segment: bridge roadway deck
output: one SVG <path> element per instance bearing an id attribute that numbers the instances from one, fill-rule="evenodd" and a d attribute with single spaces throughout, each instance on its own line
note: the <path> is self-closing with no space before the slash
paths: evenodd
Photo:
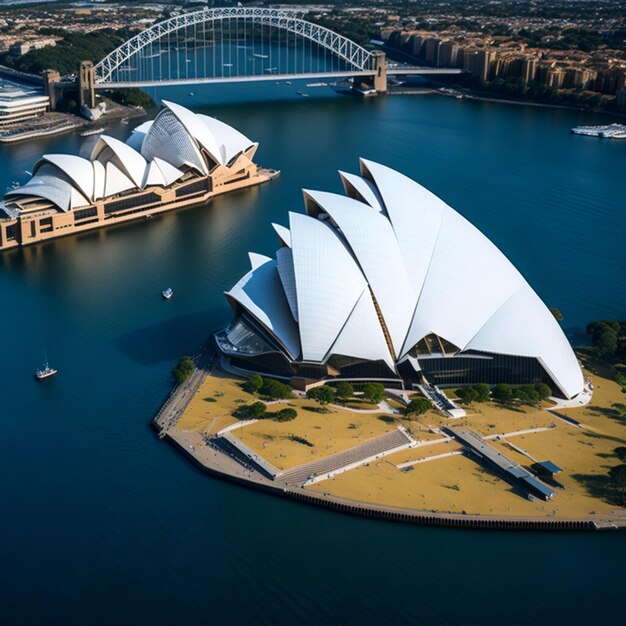
<path id="1" fill-rule="evenodd" d="M 616 511 L 612 514 L 590 515 L 583 518 L 558 518 L 551 516 L 500 516 L 438 512 L 381 505 L 352 500 L 310 490 L 278 481 L 272 481 L 250 466 L 244 466 L 233 457 L 207 444 L 201 433 L 189 431 L 178 431 L 175 427 L 176 422 L 199 387 L 216 363 L 214 342 L 210 339 L 196 356 L 198 367 L 188 382 L 173 391 L 152 421 L 161 438 L 165 437 L 183 452 L 203 471 L 213 476 L 259 490 L 339 512 L 390 521 L 433 526 L 510 530 L 601 530 L 626 528 L 626 514 L 622 511 Z"/>
<path id="2" fill-rule="evenodd" d="M 234 82 L 276 81 L 309 79 L 336 78 L 367 77 L 375 75 L 375 71 L 371 70 L 364 71 L 326 72 L 297 74 L 266 74 L 239 76 L 225 76 L 198 78 L 181 78 L 165 80 L 132 81 L 95 84 L 95 90 L 110 89 L 167 86 L 194 85 L 199 84 L 216 84 Z M 415 67 L 411 68 L 391 67 L 387 69 L 387 76 L 408 76 L 412 75 L 425 76 L 434 76 L 457 75 L 462 74 L 463 70 L 455 68 L 423 68 Z"/>

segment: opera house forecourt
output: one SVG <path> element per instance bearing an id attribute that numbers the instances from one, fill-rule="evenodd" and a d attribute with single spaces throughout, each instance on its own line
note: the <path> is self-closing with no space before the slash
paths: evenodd
<path id="1" fill-rule="evenodd" d="M 275 259 L 250 253 L 251 270 L 225 294 L 236 315 L 226 328 L 215 335 L 218 346 L 233 370 L 281 378 L 300 390 L 322 381 L 381 382 L 388 388 L 408 388 L 424 383 L 445 387 L 482 383 L 547 384 L 555 396 L 570 400 L 583 391 L 584 381 L 579 362 L 553 314 L 503 253 L 469 221 L 424 187 L 400 173 L 378 163 L 360 159 L 360 176 L 340 172 L 346 195 L 304 190 L 305 214 L 289 213 L 289 227 L 273 224 L 280 243 Z"/>
<path id="2" fill-rule="evenodd" d="M 88 157 L 63 154 L 44 155 L 34 166 L 32 178 L 24 185 L 8 192 L 0 206 L 0 250 L 21 246 L 71 233 L 83 231 L 143 217 L 180 207 L 203 203 L 216 195 L 266 182 L 278 172 L 258 167 L 253 161 L 258 145 L 230 126 L 209 116 L 194 113 L 179 105 L 164 101 L 155 119 L 138 126 L 125 143 L 112 137 L 101 135 Z"/>

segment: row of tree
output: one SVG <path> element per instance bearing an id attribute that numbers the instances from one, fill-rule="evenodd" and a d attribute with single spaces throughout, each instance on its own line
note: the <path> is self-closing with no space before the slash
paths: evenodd
<path id="1" fill-rule="evenodd" d="M 533 406 L 546 399 L 552 395 L 552 391 L 549 386 L 543 383 L 514 386 L 505 383 L 501 383 L 494 386 L 493 390 L 486 384 L 477 384 L 470 386 L 461 388 L 456 391 L 457 396 L 461 404 L 472 404 L 476 402 L 483 402 L 488 401 L 490 397 L 499 402 L 506 404 L 518 403 L 517 404 Z"/>
<path id="2" fill-rule="evenodd" d="M 276 412 L 269 412 L 265 403 L 261 401 L 256 401 L 248 405 L 241 406 L 235 412 L 235 416 L 241 419 L 247 420 L 256 419 L 271 419 L 280 422 L 285 422 L 294 420 L 297 416 L 297 411 L 291 407 L 284 408 Z"/>

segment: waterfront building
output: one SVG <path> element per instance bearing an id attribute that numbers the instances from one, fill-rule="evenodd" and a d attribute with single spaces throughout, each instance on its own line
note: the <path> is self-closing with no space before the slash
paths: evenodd
<path id="1" fill-rule="evenodd" d="M 30 41 L 14 42 L 9 48 L 10 53 L 15 56 L 21 56 L 31 51 L 41 49 L 50 46 L 56 46 L 56 40 L 52 38 L 46 38 L 37 40 Z"/>
<path id="2" fill-rule="evenodd" d="M 32 178 L 23 186 L 9 191 L 0 205 L 0 250 L 151 215 L 179 207 L 203 203 L 213 196 L 268 181 L 275 173 L 257 166 L 253 161 L 258 145 L 233 128 L 211 117 L 194 113 L 179 105 L 165 101 L 156 118 L 137 127 L 126 143 L 104 134 L 99 138 L 88 158 L 64 154 L 46 154 L 34 165 Z"/>
<path id="3" fill-rule="evenodd" d="M 301 388 L 321 380 L 381 381 L 387 385 L 409 387 L 426 381 L 443 387 L 477 383 L 548 384 L 556 395 L 571 398 L 583 390 L 583 377 L 577 359 L 557 321 L 523 277 L 494 244 L 462 216 L 422 186 L 398 172 L 374 162 L 361 160 L 360 176 L 340 172 L 346 195 L 304 190 L 305 214 L 289 213 L 289 226 L 273 225 L 280 243 L 275 258 L 250 253 L 251 270 L 225 294 L 235 313 L 229 325 L 215 335 L 220 350 L 232 367 L 282 378 Z"/>
<path id="4" fill-rule="evenodd" d="M 0 129 L 40 117 L 49 109 L 49 98 L 41 93 L 40 89 L 26 87 L 18 85 L 9 81 L 0 80 Z"/>

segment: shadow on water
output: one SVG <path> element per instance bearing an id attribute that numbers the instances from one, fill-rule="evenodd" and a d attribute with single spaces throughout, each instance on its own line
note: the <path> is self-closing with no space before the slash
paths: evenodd
<path id="1" fill-rule="evenodd" d="M 208 338 L 211 332 L 221 325 L 226 324 L 229 316 L 229 311 L 227 307 L 218 307 L 170 319 L 125 333 L 117 337 L 113 342 L 116 348 L 135 363 L 143 365 L 148 365 L 174 360 L 185 354 L 194 352 L 199 348 L 198 339 L 198 329 L 205 325 L 206 329 L 204 336 Z"/>

